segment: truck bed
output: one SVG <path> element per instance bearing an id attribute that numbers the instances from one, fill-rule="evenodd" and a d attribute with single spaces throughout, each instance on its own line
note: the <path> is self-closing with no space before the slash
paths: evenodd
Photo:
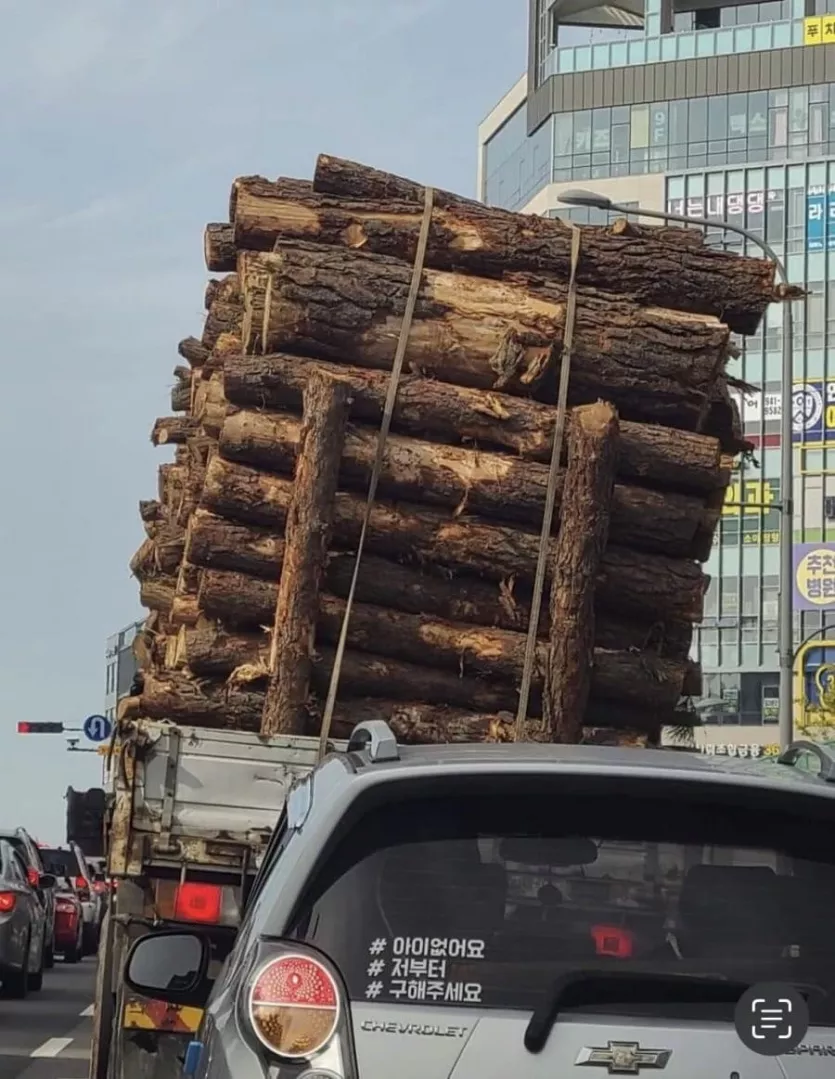
<path id="1" fill-rule="evenodd" d="M 151 866 L 226 870 L 238 873 L 254 869 L 280 813 L 293 780 L 310 772 L 317 760 L 318 738 L 290 736 L 263 737 L 245 732 L 216 730 L 161 722 L 136 721 L 123 729 L 111 763 L 114 799 L 110 830 L 109 869 L 114 876 L 138 876 Z"/>

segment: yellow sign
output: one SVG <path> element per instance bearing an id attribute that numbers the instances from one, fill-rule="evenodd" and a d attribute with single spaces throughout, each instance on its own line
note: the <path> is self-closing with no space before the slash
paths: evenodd
<path id="1" fill-rule="evenodd" d="M 766 510 L 776 500 L 778 487 L 775 481 L 766 479 L 745 481 L 735 480 L 728 485 L 725 500 L 722 511 L 724 515 L 742 516 L 743 512 L 747 515 L 756 513 L 762 509 Z"/>
<path id="2" fill-rule="evenodd" d="M 796 604 L 796 608 L 811 610 L 826 606 L 831 606 L 835 600 L 835 552 L 823 546 L 809 550 L 798 562 L 795 573 L 796 588 L 799 595 L 808 606 Z"/>
<path id="3" fill-rule="evenodd" d="M 835 15 L 809 17 L 804 19 L 804 45 L 815 45 L 835 42 Z"/>

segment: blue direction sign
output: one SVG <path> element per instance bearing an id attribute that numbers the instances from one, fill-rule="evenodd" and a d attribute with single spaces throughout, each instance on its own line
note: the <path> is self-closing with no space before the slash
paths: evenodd
<path id="1" fill-rule="evenodd" d="M 82 730 L 87 739 L 94 742 L 103 742 L 111 737 L 113 726 L 111 720 L 102 715 L 92 715 L 85 719 Z"/>

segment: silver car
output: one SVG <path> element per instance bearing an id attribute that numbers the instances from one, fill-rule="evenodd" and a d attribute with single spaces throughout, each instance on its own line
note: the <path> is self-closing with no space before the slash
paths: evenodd
<path id="1" fill-rule="evenodd" d="M 0 980 L 7 995 L 17 998 L 24 998 L 30 990 L 42 989 L 46 941 L 46 914 L 36 892 L 27 879 L 27 868 L 13 845 L 7 839 L 0 839 Z M 54 888 L 54 878 L 46 874 L 41 877 L 41 887 Z"/>
<path id="2" fill-rule="evenodd" d="M 790 766 L 765 765 L 658 750 L 532 745 L 399 747 L 385 723 L 357 727 L 346 754 L 333 754 L 292 790 L 253 889 L 237 939 L 219 971 L 225 943 L 218 936 L 177 932 L 145 937 L 133 945 L 125 980 L 133 991 L 179 1005 L 205 1006 L 202 1025 L 186 1056 L 185 1074 L 200 1079 L 265 1079 L 269 1076 L 346 1079 L 471 1079 L 665 1074 L 663 1078 L 831 1076 L 835 1057 L 835 842 L 835 768 L 814 776 Z"/>

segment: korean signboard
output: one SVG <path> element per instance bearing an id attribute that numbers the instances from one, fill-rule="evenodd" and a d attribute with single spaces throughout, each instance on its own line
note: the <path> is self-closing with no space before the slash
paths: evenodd
<path id="1" fill-rule="evenodd" d="M 835 381 L 814 380 L 794 384 L 792 398 L 793 426 L 793 441 L 808 446 L 822 447 L 835 444 Z"/>
<path id="2" fill-rule="evenodd" d="M 764 393 L 759 390 L 754 390 L 744 393 L 738 390 L 730 390 L 731 394 L 738 407 L 742 424 L 750 426 L 758 426 L 763 419 L 767 422 L 780 420 L 782 413 L 782 402 L 780 392 L 772 392 Z"/>
<path id="3" fill-rule="evenodd" d="M 794 609 L 807 611 L 835 608 L 835 544 L 816 543 L 796 544 L 793 551 L 794 573 Z"/>
<path id="4" fill-rule="evenodd" d="M 822 187 L 808 187 L 806 201 L 807 215 L 807 250 L 812 251 L 835 250 L 835 190 Z"/>
<path id="5" fill-rule="evenodd" d="M 781 748 L 776 744 L 761 745 L 757 744 L 721 744 L 707 743 L 698 747 L 701 753 L 707 755 L 717 755 L 747 758 L 757 758 L 761 756 L 772 757 L 778 756 Z"/>
<path id="6" fill-rule="evenodd" d="M 813 45 L 835 43 L 835 16 L 829 15 L 808 17 L 804 19 L 804 45 Z"/>
<path id="7" fill-rule="evenodd" d="M 706 197 L 691 197 L 668 200 L 668 212 L 689 217 L 706 217 L 720 219 L 739 217 L 744 218 L 746 212 L 750 215 L 762 214 L 769 203 L 782 203 L 784 198 L 782 190 L 773 189 L 766 191 L 750 191 L 746 193 L 734 193 L 710 195 Z M 742 219 L 736 223 L 745 224 Z"/>
<path id="8" fill-rule="evenodd" d="M 779 513 L 780 479 L 749 479 L 736 473 L 728 487 L 722 513 L 722 524 L 721 535 L 723 543 L 733 543 L 775 545 L 779 543 Z"/>

